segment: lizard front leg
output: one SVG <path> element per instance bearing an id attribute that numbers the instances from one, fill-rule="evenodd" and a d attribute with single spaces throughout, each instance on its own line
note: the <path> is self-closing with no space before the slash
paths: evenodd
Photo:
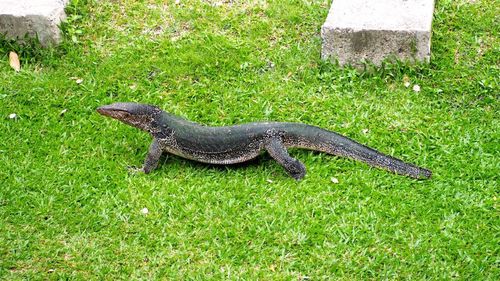
<path id="1" fill-rule="evenodd" d="M 162 150 L 161 146 L 159 142 L 155 137 L 153 141 L 150 146 L 148 153 L 144 162 L 144 165 L 142 169 L 145 174 L 149 173 L 157 167 L 161 156 L 162 154 Z"/>
<path id="2" fill-rule="evenodd" d="M 303 178 L 306 173 L 306 169 L 303 163 L 296 159 L 291 157 L 288 153 L 286 148 L 283 144 L 279 137 L 272 137 L 266 141 L 264 146 L 266 150 L 271 156 L 274 159 L 285 168 L 285 169 L 294 179 L 299 180 Z"/>

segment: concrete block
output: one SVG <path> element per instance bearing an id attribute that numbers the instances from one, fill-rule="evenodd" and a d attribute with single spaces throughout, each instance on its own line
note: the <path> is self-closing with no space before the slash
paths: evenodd
<path id="1" fill-rule="evenodd" d="M 69 0 L 0 0 L 0 33 L 5 35 L 8 38 L 22 40 L 26 34 L 31 37 L 38 37 L 42 46 L 47 46 L 56 44 L 61 41 L 61 33 L 59 27 L 60 22 L 66 17 L 64 9 Z"/>
<path id="2" fill-rule="evenodd" d="M 376 65 L 380 65 L 385 58 L 395 58 L 410 61 L 430 61 L 431 28 L 434 6 L 434 0 L 333 0 L 327 19 L 321 29 L 322 43 L 322 59 L 333 58 L 338 60 L 341 65 L 349 64 L 360 66 L 363 61 L 370 61 Z"/>

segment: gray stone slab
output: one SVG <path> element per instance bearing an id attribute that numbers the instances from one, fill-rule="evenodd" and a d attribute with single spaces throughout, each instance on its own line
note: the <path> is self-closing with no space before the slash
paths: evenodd
<path id="1" fill-rule="evenodd" d="M 369 61 L 379 66 L 383 60 L 389 58 L 411 61 L 430 61 L 431 28 L 434 6 L 434 0 L 333 0 L 327 19 L 321 29 L 322 43 L 322 55 L 323 59 L 332 58 L 337 59 L 341 65 L 350 64 L 357 66 L 361 65 L 364 61 Z"/>
<path id="2" fill-rule="evenodd" d="M 61 41 L 61 34 L 59 25 L 66 15 L 64 9 L 69 0 L 0 0 L 0 33 L 5 34 L 7 38 L 22 40 L 26 34 L 31 37 L 38 37 L 43 46 L 55 45 Z"/>

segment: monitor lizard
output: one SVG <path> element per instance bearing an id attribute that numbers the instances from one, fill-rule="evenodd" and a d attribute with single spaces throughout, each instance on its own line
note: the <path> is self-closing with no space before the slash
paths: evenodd
<path id="1" fill-rule="evenodd" d="M 303 163 L 288 154 L 287 148 L 302 148 L 321 152 L 362 161 L 372 166 L 382 168 L 398 174 L 418 179 L 431 178 L 431 171 L 384 154 L 337 133 L 314 126 L 298 123 L 276 122 L 258 122 L 239 125 L 215 127 L 205 126 L 168 113 L 155 106 L 136 103 L 114 103 L 100 107 L 96 110 L 103 115 L 108 116 L 145 131 L 151 134 L 153 139 L 143 166 L 140 170 L 147 174 L 157 167 L 160 157 L 164 151 L 185 158 L 205 163 L 225 165 L 244 162 L 255 158 L 265 151 L 282 166 L 294 179 L 299 180 L 305 176 L 306 169 Z"/>

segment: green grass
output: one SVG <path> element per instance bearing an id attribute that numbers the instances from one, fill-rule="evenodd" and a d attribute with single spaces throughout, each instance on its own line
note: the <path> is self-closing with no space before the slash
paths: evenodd
<path id="1" fill-rule="evenodd" d="M 59 48 L 40 50 L 35 46 L 24 47 L 0 40 L 0 280 L 37 279 L 146 279 L 208 279 L 283 280 L 366 279 L 499 280 L 499 246 L 498 177 L 500 173 L 499 86 L 499 7 L 497 1 L 436 1 L 431 65 L 392 64 L 365 74 L 320 61 L 320 27 L 327 13 L 329 1 L 224 1 L 180 1 L 179 5 L 150 1 L 76 1 L 68 8 L 69 22 L 64 26 L 66 41 Z M 432 180 L 416 181 L 375 169 L 361 163 L 303 150 L 291 150 L 292 155 L 304 162 L 309 172 L 304 180 L 297 182 L 286 175 L 282 168 L 266 155 L 249 164 L 232 167 L 213 167 L 170 156 L 150 175 L 128 174 L 127 165 L 141 165 L 151 138 L 142 132 L 95 113 L 97 106 L 118 101 L 132 101 L 155 104 L 167 111 L 210 125 L 225 125 L 262 120 L 303 122 L 334 130 L 387 153 L 434 170 Z M 15 50 L 21 55 L 22 71 L 16 74 L 8 65 L 8 51 Z M 404 86 L 406 80 L 421 87 L 420 93 Z M 338 185 L 331 182 L 331 176 L 339 179 Z M 147 215 L 140 213 L 143 208 L 150 209 Z"/>

